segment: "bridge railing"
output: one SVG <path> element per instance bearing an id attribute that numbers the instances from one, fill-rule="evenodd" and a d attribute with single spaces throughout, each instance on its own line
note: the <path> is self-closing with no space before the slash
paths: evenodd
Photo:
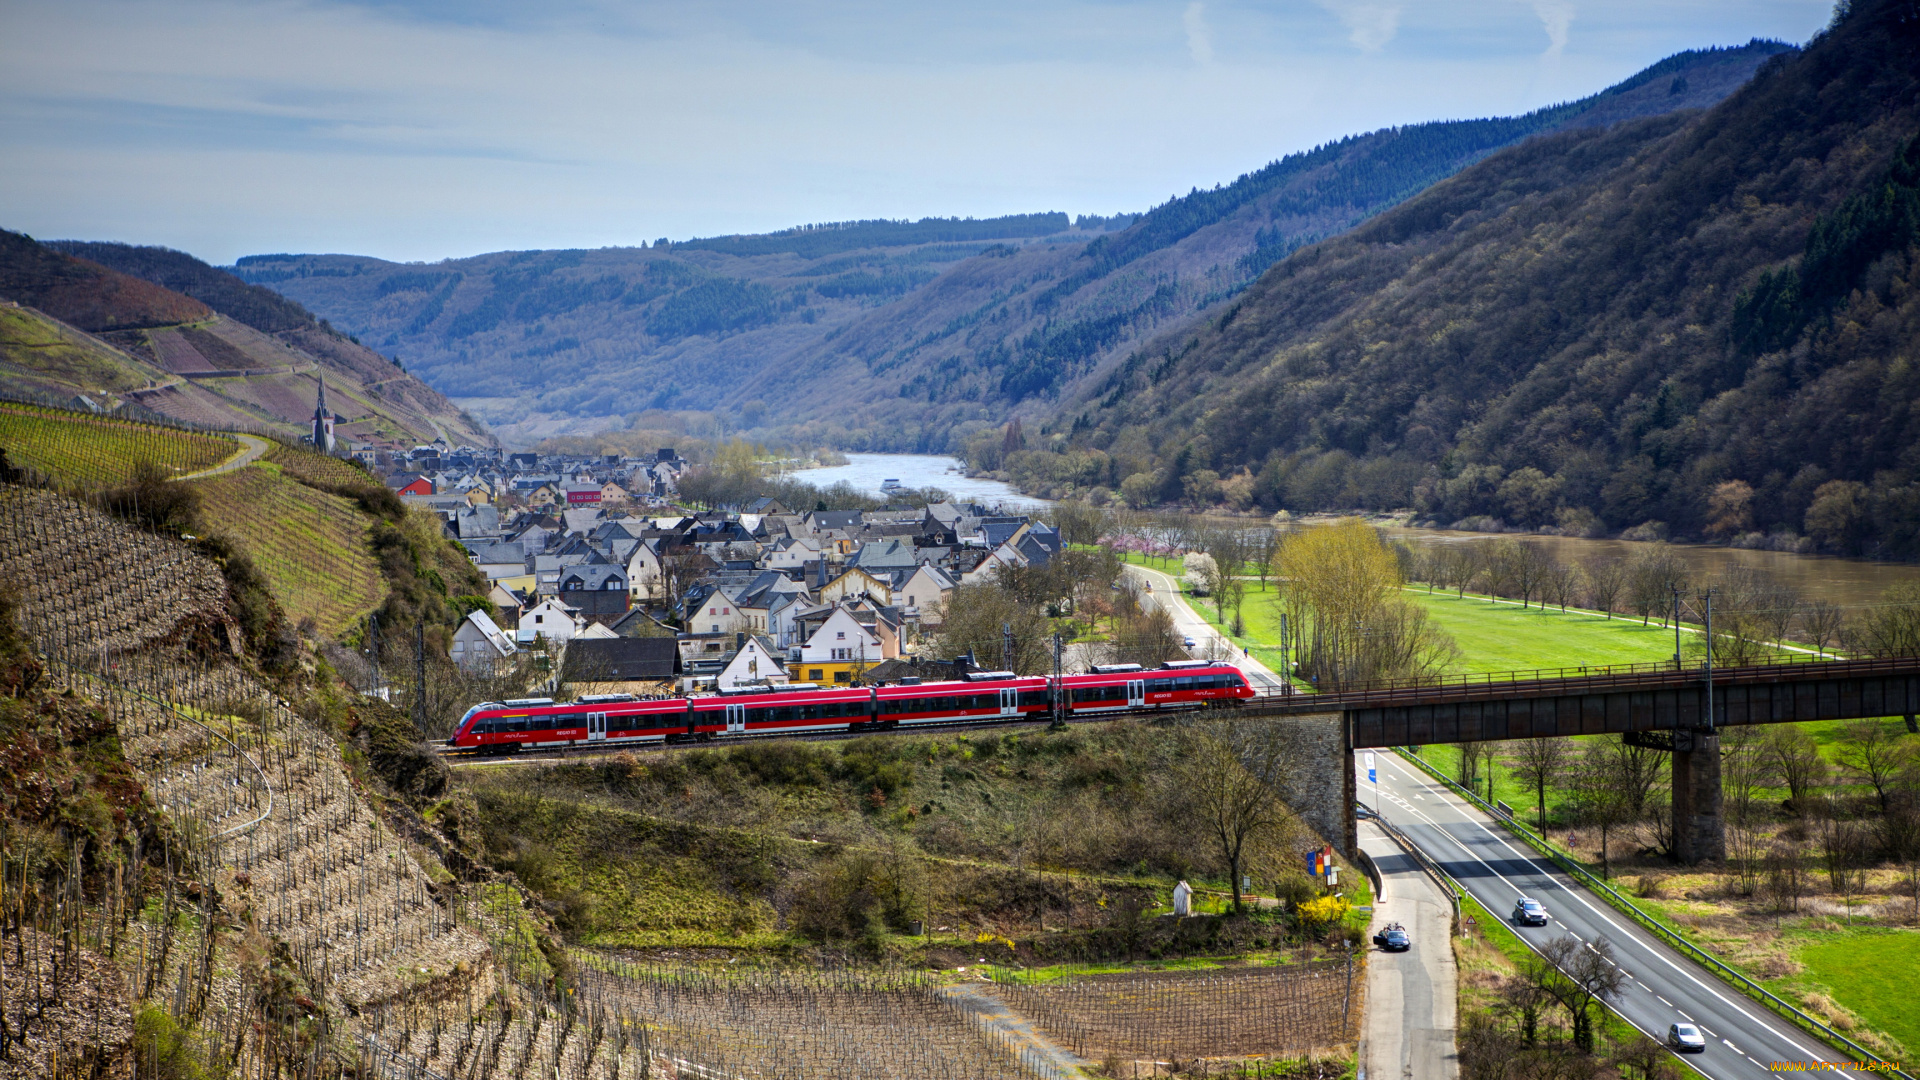
<path id="1" fill-rule="evenodd" d="M 1678 667 L 1670 662 L 1548 668 L 1485 673 L 1467 673 L 1355 682 L 1321 691 L 1291 686 L 1256 690 L 1254 703 L 1333 707 L 1378 706 L 1453 697 L 1470 697 L 1507 691 L 1533 693 L 1558 689 L 1587 691 L 1677 687 L 1703 681 L 1708 673 L 1701 667 Z M 1715 686 L 1819 669 L 1820 676 L 1840 677 L 1920 672 L 1920 656 L 1853 659 L 1792 655 L 1765 663 L 1713 669 L 1712 678 Z"/>
<path id="2" fill-rule="evenodd" d="M 1856 1060 L 1877 1064 L 1885 1074 L 1915 1080 L 1911 1073 L 1898 1069 L 1898 1063 L 1888 1063 L 1836 1030 L 1779 997 L 1712 954 L 1701 949 L 1614 889 L 1611 885 L 1547 842 L 1546 838 L 1516 819 L 1501 814 L 1484 799 L 1445 775 L 1419 755 L 1401 750 L 1400 757 L 1413 763 L 1461 797 L 1466 798 L 1569 875 L 1600 894 L 1610 904 L 1661 940 L 1715 972 L 1752 998 L 1827 1040 L 1834 1046 L 1843 1046 L 1858 1056 Z"/>

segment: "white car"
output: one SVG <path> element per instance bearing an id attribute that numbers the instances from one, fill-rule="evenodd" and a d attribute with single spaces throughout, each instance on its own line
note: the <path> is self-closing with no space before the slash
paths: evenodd
<path id="1" fill-rule="evenodd" d="M 1195 639 L 1190 636 L 1183 637 L 1183 644 L 1185 648 L 1192 649 L 1198 646 Z"/>
<path id="2" fill-rule="evenodd" d="M 1696 1025 L 1689 1023 L 1677 1023 L 1670 1026 L 1667 1042 L 1678 1052 L 1703 1052 L 1707 1046 L 1704 1035 Z"/>

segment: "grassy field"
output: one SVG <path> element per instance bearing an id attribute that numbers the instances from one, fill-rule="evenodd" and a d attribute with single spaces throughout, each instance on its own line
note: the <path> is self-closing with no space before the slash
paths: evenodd
<path id="1" fill-rule="evenodd" d="M 1909 1054 L 1920 1045 L 1920 996 L 1914 992 L 1914 979 L 1920 971 L 1920 932 L 1876 930 L 1845 933 L 1837 938 L 1826 932 L 1795 950 L 1794 956 L 1805 969 L 1795 982 L 1813 986 L 1850 1006 L 1866 1021 L 1900 1042 Z"/>
<path id="2" fill-rule="evenodd" d="M 1673 655 L 1673 632 L 1655 624 L 1644 627 L 1636 620 L 1533 607 L 1524 609 L 1511 602 L 1494 603 L 1483 597 L 1428 593 L 1424 587 L 1409 587 L 1403 595 L 1426 610 L 1433 622 L 1453 637 L 1461 654 L 1447 672 L 1456 674 L 1667 661 Z M 1239 611 L 1245 633 L 1228 637 L 1240 648 L 1249 648 L 1277 671 L 1281 662 L 1279 614 L 1273 585 L 1249 579 Z M 1228 613 L 1226 626 L 1208 598 L 1188 596 L 1189 605 L 1223 633 L 1228 630 L 1234 613 Z M 1178 576 L 1183 570 L 1178 560 L 1129 555 L 1127 560 Z"/>
<path id="3" fill-rule="evenodd" d="M 315 490 L 287 476 L 273 462 L 258 462 L 246 468 L 197 481 L 193 485 L 203 499 L 203 517 L 209 525 L 233 533 L 271 582 L 273 594 L 292 622 L 312 618 L 323 637 L 335 637 L 382 602 L 386 590 L 368 543 L 369 520 L 352 501 Z"/>
<path id="4" fill-rule="evenodd" d="M 11 462 L 29 466 L 68 486 L 87 488 L 106 486 L 126 481 L 139 461 L 146 460 L 174 473 L 189 473 L 220 463 L 240 448 L 230 436 L 202 434 L 10 402 L 0 402 L 0 447 L 4 447 Z"/>

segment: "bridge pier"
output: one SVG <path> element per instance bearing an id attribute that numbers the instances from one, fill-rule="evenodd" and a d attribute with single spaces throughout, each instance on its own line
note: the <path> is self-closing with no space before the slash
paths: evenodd
<path id="1" fill-rule="evenodd" d="M 1671 767 L 1673 854 L 1679 863 L 1686 865 L 1725 860 L 1726 850 L 1718 734 L 1682 730 L 1674 732 Z"/>

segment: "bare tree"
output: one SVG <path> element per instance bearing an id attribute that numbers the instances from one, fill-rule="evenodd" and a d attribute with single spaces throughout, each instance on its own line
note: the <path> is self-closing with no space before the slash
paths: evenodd
<path id="1" fill-rule="evenodd" d="M 1555 602 L 1563 613 L 1580 593 L 1584 575 L 1579 565 L 1549 558 L 1545 566 L 1543 582 L 1543 602 Z"/>
<path id="2" fill-rule="evenodd" d="M 1915 754 L 1884 722 L 1876 720 L 1859 720 L 1848 725 L 1843 734 L 1838 755 L 1840 764 L 1866 781 L 1874 790 L 1881 814 L 1889 812 L 1890 787 L 1903 770 L 1913 766 Z"/>
<path id="3" fill-rule="evenodd" d="M 1494 759 L 1496 743 L 1488 741 L 1467 741 L 1456 744 L 1459 751 L 1459 783 L 1470 790 L 1476 790 L 1484 769 L 1490 769 Z"/>
<path id="4" fill-rule="evenodd" d="M 1768 778 L 1768 769 L 1762 751 L 1762 730 L 1749 726 L 1733 726 L 1723 729 L 1720 739 L 1721 772 L 1725 804 L 1732 819 L 1743 825 L 1752 819 L 1755 796 Z"/>
<path id="5" fill-rule="evenodd" d="M 1187 734 L 1177 772 L 1184 808 L 1214 839 L 1231 876 L 1230 885 L 1236 914 L 1242 909 L 1241 872 L 1250 845 L 1289 826 L 1294 817 L 1272 782 L 1295 774 L 1306 764 L 1303 745 L 1279 725 L 1196 725 Z"/>
<path id="6" fill-rule="evenodd" d="M 1756 829 L 1737 824 L 1729 826 L 1726 832 L 1727 840 L 1728 861 L 1734 873 L 1736 885 L 1741 895 L 1752 896 L 1758 892 L 1766 849 L 1765 836 Z"/>
<path id="7" fill-rule="evenodd" d="M 1633 613 L 1641 617 L 1645 626 L 1653 613 L 1662 613 L 1664 626 L 1674 592 L 1686 592 L 1689 576 L 1685 563 L 1667 544 L 1661 542 L 1647 545 L 1633 556 L 1626 569 L 1628 602 Z"/>
<path id="8" fill-rule="evenodd" d="M 1845 610 L 1839 605 L 1823 599 L 1817 599 L 1806 603 L 1801 614 L 1801 625 L 1808 641 L 1816 646 L 1817 653 L 1824 655 L 1825 648 L 1839 640 L 1845 628 Z"/>
<path id="9" fill-rule="evenodd" d="M 1610 877 L 1610 830 L 1629 818 L 1627 801 L 1621 788 L 1613 782 L 1610 767 L 1612 744 L 1605 740 L 1598 740 L 1587 744 L 1579 767 L 1570 773 L 1578 818 L 1587 826 L 1600 829 L 1600 847 L 1604 877 Z"/>
<path id="10" fill-rule="evenodd" d="M 1762 754 L 1774 777 L 1788 788 L 1795 813 L 1805 815 L 1808 807 L 1807 797 L 1826 779 L 1828 767 L 1815 739 L 1798 724 L 1780 724 L 1772 727 L 1762 738 Z"/>
<path id="11" fill-rule="evenodd" d="M 1920 583 L 1904 582 L 1890 587 L 1883 592 L 1880 603 L 1866 610 L 1856 621 L 1848 638 L 1849 648 L 1877 657 L 1911 656 L 1920 655 Z"/>
<path id="12" fill-rule="evenodd" d="M 1546 829 L 1544 814 L 1544 792 L 1546 787 L 1557 781 L 1571 761 L 1570 745 L 1560 738 L 1532 738 L 1511 741 L 1508 745 L 1511 755 L 1511 771 L 1536 791 L 1538 829 L 1544 836 Z"/>
<path id="13" fill-rule="evenodd" d="M 1500 540 L 1484 547 L 1479 565 L 1479 575 L 1484 584 L 1490 600 L 1505 595 L 1511 584 L 1519 545 L 1513 540 Z"/>
<path id="14" fill-rule="evenodd" d="M 1864 888 L 1867 868 L 1870 862 L 1868 833 L 1859 823 L 1844 817 L 1844 808 L 1830 795 L 1821 801 L 1820 814 L 1814 825 L 1820 846 L 1822 867 L 1826 871 L 1832 891 L 1842 897 L 1850 915 L 1852 898 Z"/>
<path id="15" fill-rule="evenodd" d="M 1567 1011 L 1572 1028 L 1573 1043 L 1583 1052 L 1591 1053 L 1594 1047 L 1593 1008 L 1617 997 L 1624 986 L 1628 975 L 1617 963 L 1609 941 L 1602 936 L 1591 943 L 1583 943 L 1569 936 L 1564 936 L 1547 943 L 1538 954 L 1529 955 L 1522 963 L 1521 976 Z"/>
<path id="16" fill-rule="evenodd" d="M 1509 581 L 1522 602 L 1523 609 L 1527 607 L 1532 597 L 1546 590 L 1551 560 L 1543 548 L 1536 544 L 1510 541 L 1502 541 L 1503 545 L 1510 545 L 1506 550 L 1506 557 L 1509 563 Z"/>
<path id="17" fill-rule="evenodd" d="M 1661 750 L 1628 744 L 1623 738 L 1619 740 L 1600 740 L 1595 744 L 1606 750 L 1600 762 L 1607 781 L 1616 787 L 1625 806 L 1627 820 L 1637 821 L 1646 817 L 1648 805 L 1659 785 L 1668 755 Z"/>
<path id="18" fill-rule="evenodd" d="M 1588 593 L 1592 606 L 1602 611 L 1609 620 L 1617 609 L 1622 595 L 1627 588 L 1628 578 L 1626 565 L 1618 559 L 1596 559 L 1586 564 L 1585 573 Z"/>

